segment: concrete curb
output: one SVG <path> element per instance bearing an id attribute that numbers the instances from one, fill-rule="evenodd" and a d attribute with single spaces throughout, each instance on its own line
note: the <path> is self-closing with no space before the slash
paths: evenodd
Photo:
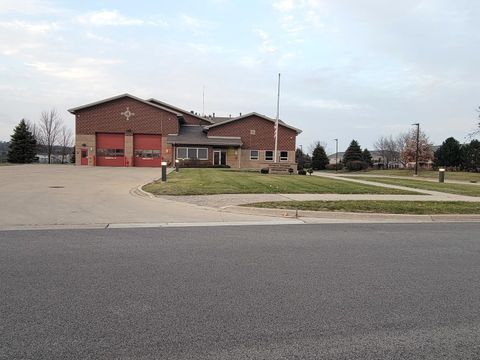
<path id="1" fill-rule="evenodd" d="M 321 219 L 338 221 L 367 222 L 480 222 L 480 215 L 473 214 L 471 215 L 454 214 L 436 215 L 420 215 L 398 214 L 368 213 L 340 212 L 311 211 L 301 210 L 276 209 L 260 208 L 240 206 L 231 206 L 223 209 L 223 211 L 235 213 L 280 217 L 308 219 Z"/>

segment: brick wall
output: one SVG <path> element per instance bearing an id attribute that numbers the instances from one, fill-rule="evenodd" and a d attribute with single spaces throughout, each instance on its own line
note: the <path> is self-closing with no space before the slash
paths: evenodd
<path id="1" fill-rule="evenodd" d="M 130 131 L 134 133 L 153 134 L 161 134 L 165 135 L 178 133 L 178 121 L 176 115 L 166 111 L 143 103 L 134 99 L 128 98 L 123 98 L 77 111 L 76 116 L 76 135 L 93 135 L 97 132 L 123 132 Z M 125 117 L 120 113 L 125 111 L 127 107 L 135 114 L 127 121 Z"/>
<path id="2" fill-rule="evenodd" d="M 208 132 L 208 136 L 240 136 L 243 143 L 242 149 L 267 150 L 274 150 L 275 145 L 274 132 L 275 123 L 254 115 L 253 115 L 247 118 L 231 122 L 230 123 L 212 128 Z M 278 143 L 278 150 L 295 151 L 296 131 L 285 127 L 280 124 L 279 128 Z M 251 130 L 255 131 L 254 135 L 251 134 Z"/>

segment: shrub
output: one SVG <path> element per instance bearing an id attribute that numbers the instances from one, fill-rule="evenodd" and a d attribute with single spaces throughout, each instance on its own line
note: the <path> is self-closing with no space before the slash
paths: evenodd
<path id="1" fill-rule="evenodd" d="M 299 171 L 298 169 L 298 175 L 306 175 L 307 173 L 308 172 L 304 169 L 300 169 Z"/>
<path id="2" fill-rule="evenodd" d="M 336 165 L 334 164 L 327 164 L 325 168 L 327 169 L 325 170 L 335 170 Z M 342 163 L 338 163 L 337 166 L 337 170 L 341 170 L 343 169 L 343 165 Z"/>
<path id="3" fill-rule="evenodd" d="M 289 168 L 288 171 L 290 175 L 293 174 L 294 171 L 293 168 Z"/>
<path id="4" fill-rule="evenodd" d="M 368 164 L 366 162 L 357 160 L 353 160 L 346 163 L 346 168 L 350 171 L 357 171 L 364 170 L 368 168 Z"/>
<path id="5" fill-rule="evenodd" d="M 311 168 L 310 167 L 307 171 L 310 176 L 313 172 L 313 169 Z"/>
<path id="6" fill-rule="evenodd" d="M 259 171 L 263 174 L 268 174 L 269 172 L 269 168 L 263 168 Z"/>

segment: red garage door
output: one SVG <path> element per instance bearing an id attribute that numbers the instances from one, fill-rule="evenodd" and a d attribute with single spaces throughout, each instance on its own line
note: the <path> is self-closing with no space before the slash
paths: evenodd
<path id="1" fill-rule="evenodd" d="M 161 135 L 134 134 L 134 166 L 143 167 L 160 167 L 162 159 L 161 154 Z"/>
<path id="2" fill-rule="evenodd" d="M 122 133 L 96 133 L 96 166 L 125 166 L 125 158 L 124 154 L 125 150 L 125 135 Z"/>

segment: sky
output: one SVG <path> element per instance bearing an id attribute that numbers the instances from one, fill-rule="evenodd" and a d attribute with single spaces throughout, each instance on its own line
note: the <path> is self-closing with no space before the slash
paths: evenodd
<path id="1" fill-rule="evenodd" d="M 452 135 L 462 143 L 478 122 L 480 98 L 480 0 L 409 0 L 395 1 L 373 0 L 286 0 L 118 1 L 86 1 L 0 0 L 0 140 L 8 140 L 13 128 L 23 118 L 38 122 L 41 111 L 56 108 L 67 125 L 73 129 L 75 119 L 66 109 L 125 93 L 144 98 L 154 97 L 182 108 L 202 113 L 202 94 L 205 88 L 205 113 L 225 116 L 254 111 L 275 118 L 278 73 L 281 73 L 280 118 L 303 131 L 296 141 L 306 149 L 316 140 L 326 144 L 329 154 L 335 150 L 335 138 L 339 138 L 339 150 L 344 150 L 352 139 L 371 149 L 377 138 L 407 131 L 417 122 L 436 145 Z"/>

